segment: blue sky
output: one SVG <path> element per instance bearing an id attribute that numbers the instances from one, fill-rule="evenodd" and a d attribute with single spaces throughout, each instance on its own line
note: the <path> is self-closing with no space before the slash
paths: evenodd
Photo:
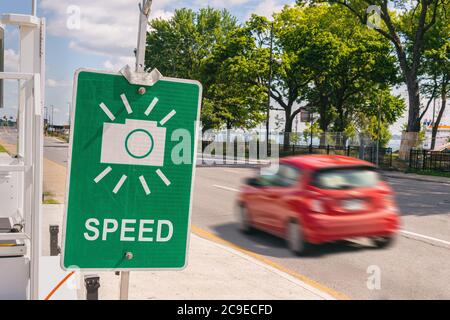
<path id="1" fill-rule="evenodd" d="M 72 98 L 72 80 L 75 69 L 82 67 L 117 71 L 126 64 L 134 64 L 133 50 L 136 45 L 138 18 L 138 6 L 139 0 L 38 0 L 38 16 L 45 17 L 47 22 L 46 53 L 46 106 L 54 106 L 54 113 L 55 123 L 68 123 L 68 103 Z M 286 4 L 292 4 L 295 0 L 223 0 L 153 0 L 151 17 L 170 18 L 175 8 L 189 7 L 195 10 L 202 7 L 211 6 L 217 8 L 226 8 L 243 22 L 253 12 L 268 16 L 274 11 L 278 11 Z M 9 71 L 17 71 L 18 47 L 18 30 L 9 26 L 6 30 L 6 37 L 5 68 Z M 17 108 L 17 92 L 15 83 L 8 81 L 5 85 L 5 108 L 0 111 L 0 115 L 15 116 Z M 0 0 L 0 14 L 7 13 L 17 13 L 28 14 L 31 10 L 31 0 Z M 79 11 L 79 25 L 72 23 L 76 17 Z"/>
<path id="2" fill-rule="evenodd" d="M 133 49 L 136 45 L 138 18 L 138 4 L 141 0 L 38 0 L 38 16 L 45 17 L 47 22 L 46 55 L 46 106 L 54 106 L 54 120 L 55 124 L 67 123 L 69 115 L 68 110 L 68 104 L 72 99 L 72 79 L 75 70 L 81 67 L 117 71 L 126 64 L 134 65 Z M 187 7 L 196 10 L 202 7 L 226 8 L 241 21 L 246 20 L 252 12 L 270 17 L 272 12 L 281 10 L 285 4 L 294 4 L 294 0 L 153 0 L 151 18 L 170 18 L 176 8 Z M 18 30 L 9 26 L 6 31 L 6 38 L 5 67 L 7 71 L 17 71 L 18 45 Z M 0 110 L 0 115 L 15 116 L 17 108 L 17 85 L 9 81 L 5 85 L 5 108 Z M 31 11 L 31 0 L 0 0 L 0 14 L 7 13 L 21 13 L 26 14 Z M 403 118 L 398 120 L 396 124 L 391 127 L 396 134 L 407 119 Z M 405 89 L 395 90 L 396 94 L 400 93 L 406 98 Z M 80 19 L 75 19 L 78 12 Z M 79 21 L 79 25 L 72 22 Z"/>

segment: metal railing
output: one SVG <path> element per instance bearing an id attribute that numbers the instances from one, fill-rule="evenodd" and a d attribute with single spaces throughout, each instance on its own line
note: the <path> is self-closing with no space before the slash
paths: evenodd
<path id="1" fill-rule="evenodd" d="M 436 171 L 450 172 L 450 152 L 446 151 L 435 151 L 420 149 L 414 149 L 414 148 L 410 150 L 409 165 L 409 169 L 427 170 Z"/>
<path id="2" fill-rule="evenodd" d="M 345 146 L 323 145 L 297 145 L 295 144 L 287 146 L 280 144 L 277 145 L 279 152 L 279 156 L 283 157 L 295 155 L 318 154 L 337 155 L 347 156 L 361 159 L 376 164 L 377 162 L 376 146 Z M 212 144 L 215 146 L 214 150 L 211 154 L 216 154 L 216 152 L 221 152 L 225 156 L 230 155 L 230 147 L 232 157 L 236 158 L 240 156 L 247 158 L 249 157 L 250 144 L 247 142 L 240 142 L 229 144 L 228 145 L 224 142 L 202 141 L 201 148 L 201 152 L 203 153 L 206 147 Z M 392 168 L 392 148 L 381 148 L 380 146 L 378 156 L 378 166 L 382 168 Z M 256 159 L 263 159 L 265 154 L 265 144 L 256 143 L 254 152 L 255 150 Z M 263 151 L 263 155 L 259 152 Z M 269 157 L 270 155 L 270 148 L 269 149 Z M 259 150 L 263 148 L 264 150 Z"/>

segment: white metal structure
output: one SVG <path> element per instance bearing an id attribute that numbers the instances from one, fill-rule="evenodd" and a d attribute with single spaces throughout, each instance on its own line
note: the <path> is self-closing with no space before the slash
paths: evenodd
<path id="1" fill-rule="evenodd" d="M 0 79 L 9 80 L 17 80 L 19 86 L 18 109 L 18 134 L 17 157 L 8 163 L 0 164 L 0 175 L 6 176 L 16 174 L 18 178 L 18 190 L 17 209 L 14 215 L 10 217 L 19 228 L 14 232 L 0 232 L 0 240 L 12 243 L 25 243 L 26 255 L 22 257 L 16 257 L 4 258 L 6 254 L 0 259 L 0 273 L 4 271 L 14 272 L 14 259 L 22 259 L 18 262 L 27 266 L 25 275 L 28 279 L 19 278 L 21 282 L 26 282 L 28 287 L 26 298 L 31 299 L 38 299 L 39 267 L 39 259 L 41 250 L 40 241 L 40 222 L 42 202 L 42 170 L 43 148 L 43 125 L 42 112 L 44 95 L 45 37 L 45 20 L 35 16 L 36 4 L 33 0 L 33 15 L 11 14 L 4 14 L 0 16 L 0 24 L 17 26 L 19 30 L 19 42 L 20 49 L 19 68 L 18 72 L 0 72 Z M 5 291 L 14 289 L 14 282 L 9 288 L 1 286 L 0 291 L 5 297 Z M 3 250 L 11 250 L 11 246 L 0 246 L 0 257 Z M 7 262 L 10 266 L 7 271 L 5 266 L 2 261 Z M 2 210 L 0 206 L 0 217 Z"/>

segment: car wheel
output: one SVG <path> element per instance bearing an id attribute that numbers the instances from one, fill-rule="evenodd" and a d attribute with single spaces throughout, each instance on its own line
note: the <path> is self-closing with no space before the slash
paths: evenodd
<path id="1" fill-rule="evenodd" d="M 393 236 L 385 236 L 383 237 L 378 237 L 372 238 L 372 241 L 374 245 L 378 248 L 385 248 L 389 247 L 394 243 L 395 237 Z"/>
<path id="2" fill-rule="evenodd" d="M 289 249 L 294 253 L 298 255 L 304 255 L 308 253 L 310 249 L 310 244 L 305 241 L 303 233 L 301 228 L 297 222 L 295 221 L 291 221 L 288 223 L 287 232 L 287 240 Z"/>
<path id="3" fill-rule="evenodd" d="M 237 214 L 238 220 L 239 230 L 244 233 L 250 233 L 252 230 L 252 228 L 248 212 L 248 209 L 243 205 L 238 205 L 238 210 Z"/>

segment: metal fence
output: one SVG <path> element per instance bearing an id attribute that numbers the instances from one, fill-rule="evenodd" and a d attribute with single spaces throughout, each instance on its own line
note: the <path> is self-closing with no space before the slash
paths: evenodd
<path id="1" fill-rule="evenodd" d="M 411 149 L 410 152 L 409 164 L 409 168 L 414 169 L 424 170 L 441 171 L 450 172 L 450 152 L 446 151 L 436 151 L 417 149 Z"/>
<path id="2" fill-rule="evenodd" d="M 377 163 L 377 150 L 376 146 L 334 146 L 330 145 L 306 146 L 293 145 L 287 148 L 280 146 L 280 156 L 298 155 L 307 154 L 317 154 L 338 155 L 342 155 L 362 159 L 375 164 Z M 388 168 L 392 167 L 392 148 L 379 148 L 378 155 L 378 167 Z"/>
<path id="3" fill-rule="evenodd" d="M 281 157 L 296 155 L 315 154 L 342 155 L 362 159 L 372 163 L 377 164 L 377 150 L 376 146 L 344 146 L 322 145 L 296 145 L 294 144 L 289 146 L 278 145 L 279 155 Z M 212 153 L 215 154 L 217 150 L 222 150 L 224 157 L 227 153 L 227 148 L 232 148 L 232 154 L 236 159 L 238 153 L 238 149 L 241 150 L 241 154 L 248 158 L 250 146 L 248 142 L 239 142 L 227 146 L 224 142 L 220 142 L 202 141 L 202 153 L 208 145 L 214 144 L 216 147 Z M 392 148 L 382 148 L 380 147 L 378 151 L 378 166 L 384 168 L 392 168 Z M 263 154 L 265 154 L 265 144 L 256 144 L 256 150 L 257 160 L 263 157 L 259 149 L 264 147 Z M 270 147 L 269 149 L 269 157 L 270 155 Z"/>

